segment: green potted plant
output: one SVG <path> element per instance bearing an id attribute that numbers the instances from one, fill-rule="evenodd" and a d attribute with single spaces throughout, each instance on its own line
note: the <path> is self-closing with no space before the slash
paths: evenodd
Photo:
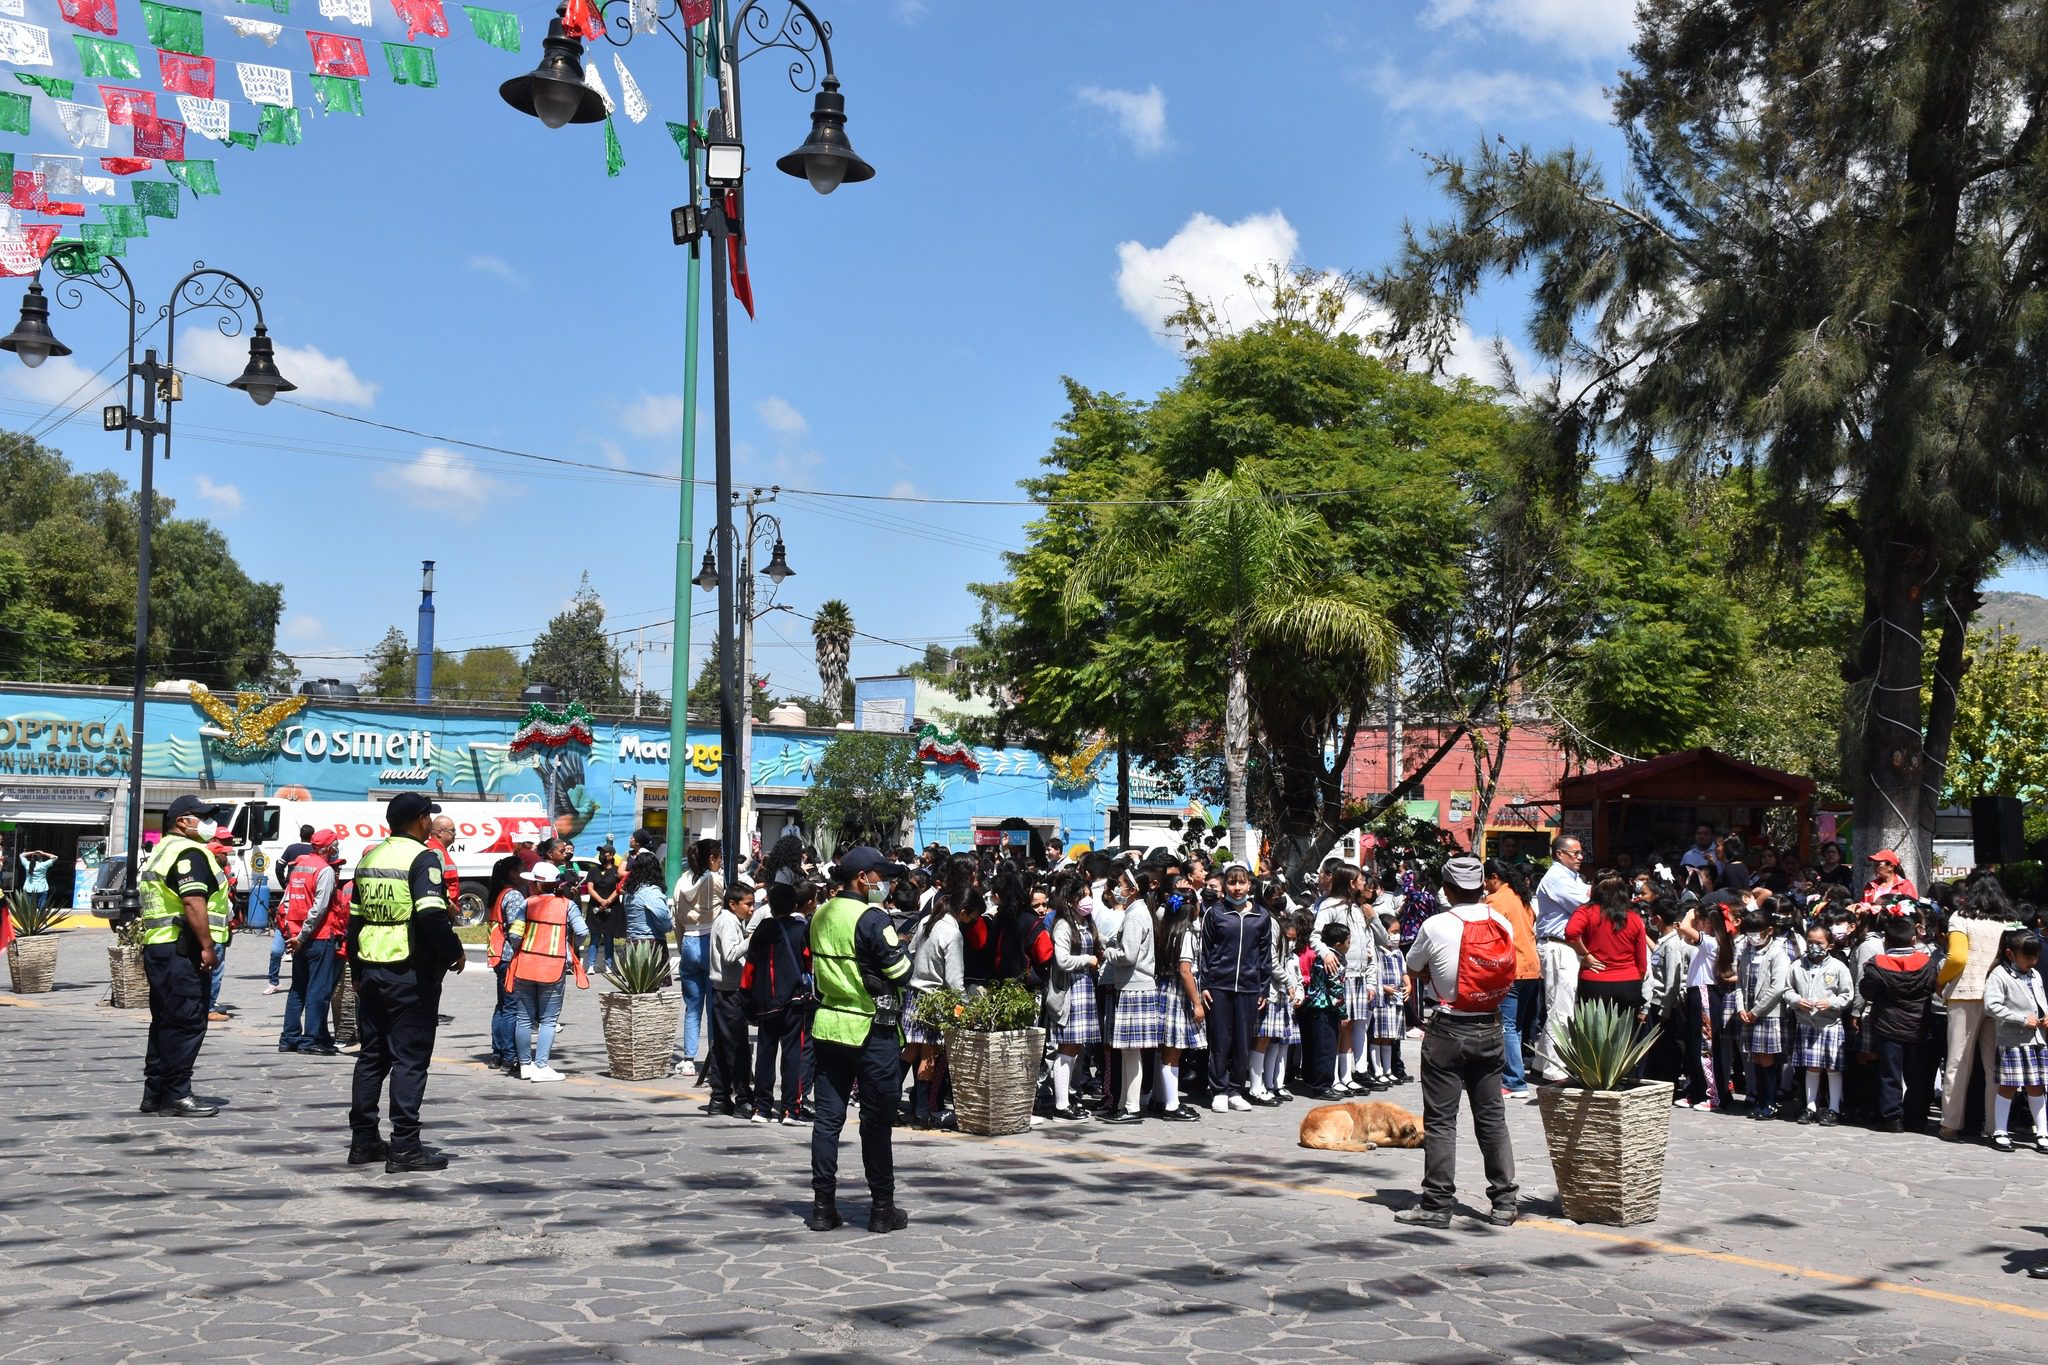
<path id="1" fill-rule="evenodd" d="M 112 929 L 114 942 L 109 945 L 110 977 L 111 986 L 109 1004 L 116 1009 L 134 1009 L 147 1008 L 150 1000 L 150 990 L 140 942 L 141 926 L 140 917 L 115 922 Z"/>
<path id="2" fill-rule="evenodd" d="M 1622 1226 L 1652 1221 L 1658 1216 L 1673 1089 L 1671 1083 L 1634 1080 L 1635 1072 L 1655 1041 L 1657 1030 L 1638 1034 L 1633 1010 L 1605 1001 L 1582 1001 L 1570 1018 L 1553 1032 L 1554 1053 L 1568 1080 L 1539 1087 L 1540 1112 L 1564 1214 L 1576 1222 Z"/>
<path id="3" fill-rule="evenodd" d="M 1040 1010 L 1039 998 L 1019 982 L 1010 979 L 965 997 L 946 989 L 919 995 L 916 1018 L 923 1026 L 940 1030 L 944 1036 L 957 1120 L 961 1132 L 997 1137 L 1029 1129 L 1045 1043 L 1045 1030 L 1035 1026 Z"/>
<path id="4" fill-rule="evenodd" d="M 24 893 L 10 892 L 6 894 L 7 913 L 11 916 L 16 938 L 6 952 L 12 988 L 17 994 L 44 993 L 52 991 L 57 953 L 57 926 L 65 911 L 53 906 L 39 908 Z"/>
<path id="5" fill-rule="evenodd" d="M 621 945 L 611 968 L 602 974 L 614 990 L 601 995 L 599 1001 L 611 1075 L 615 1078 L 634 1080 L 656 1079 L 668 1076 L 681 1003 L 661 943 L 636 940 Z"/>

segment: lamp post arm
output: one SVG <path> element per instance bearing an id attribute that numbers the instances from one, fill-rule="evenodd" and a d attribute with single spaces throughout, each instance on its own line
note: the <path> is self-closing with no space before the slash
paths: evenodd
<path id="1" fill-rule="evenodd" d="M 133 279 L 118 258 L 103 254 L 94 270 L 67 269 L 64 260 L 83 257 L 50 258 L 60 281 L 52 291 L 65 308 L 76 308 L 83 302 L 80 284 L 90 284 L 117 302 L 124 303 L 127 314 L 127 370 L 124 400 L 126 409 L 132 413 L 135 405 L 135 376 L 137 336 L 136 320 L 144 308 L 138 299 Z M 134 432 L 131 426 L 124 431 L 124 449 L 133 450 Z M 109 267 L 118 279 L 119 293 L 115 281 L 104 277 Z"/>
<path id="2" fill-rule="evenodd" d="M 167 320 L 163 373 L 175 373 L 176 323 L 182 299 L 186 312 L 208 308 L 218 309 L 222 314 L 216 328 L 225 338 L 240 336 L 243 326 L 243 308 L 252 308 L 259 331 L 265 327 L 260 291 L 232 272 L 195 262 L 194 268 L 178 281 L 171 292 L 169 301 L 159 310 L 159 316 Z M 163 421 L 164 459 L 170 459 L 172 406 L 167 404 Z"/>

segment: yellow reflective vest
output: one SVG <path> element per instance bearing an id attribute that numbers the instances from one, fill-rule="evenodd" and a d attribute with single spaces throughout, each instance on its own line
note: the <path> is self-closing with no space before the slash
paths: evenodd
<path id="1" fill-rule="evenodd" d="M 229 942 L 232 906 L 226 879 L 206 845 L 182 836 L 166 835 L 137 878 L 141 902 L 140 941 L 143 945 L 177 943 L 185 925 L 182 896 L 176 888 L 187 879 L 176 874 L 188 865 L 203 866 L 212 874 L 213 888 L 206 903 L 210 935 L 215 945 Z"/>

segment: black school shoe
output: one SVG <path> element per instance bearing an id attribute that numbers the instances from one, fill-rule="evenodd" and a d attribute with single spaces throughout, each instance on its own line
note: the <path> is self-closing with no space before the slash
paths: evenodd
<path id="1" fill-rule="evenodd" d="M 413 1151 L 390 1153 L 385 1163 L 385 1171 L 389 1174 L 442 1171 L 449 1165 L 449 1157 L 444 1153 L 434 1149 L 421 1148 Z"/>
<path id="2" fill-rule="evenodd" d="M 348 1165 L 357 1166 L 387 1161 L 389 1157 L 389 1145 L 380 1140 L 373 1145 L 351 1146 L 347 1159 Z"/>
<path id="3" fill-rule="evenodd" d="M 1143 1122 L 1143 1117 L 1140 1113 L 1129 1111 L 1111 1111 L 1102 1113 L 1099 1120 L 1105 1123 L 1124 1125 L 1134 1125 Z"/>

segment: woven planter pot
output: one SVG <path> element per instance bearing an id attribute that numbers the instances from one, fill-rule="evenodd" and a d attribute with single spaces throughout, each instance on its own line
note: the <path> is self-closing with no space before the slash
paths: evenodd
<path id="1" fill-rule="evenodd" d="M 1028 1131 L 1046 1039 L 1044 1029 L 1035 1028 L 998 1032 L 948 1030 L 944 1035 L 958 1126 L 961 1132 L 994 1137 Z"/>
<path id="2" fill-rule="evenodd" d="M 1658 1217 L 1673 1085 L 1656 1081 L 1624 1091 L 1594 1091 L 1557 1085 L 1539 1086 L 1539 1106 L 1564 1215 L 1576 1222 L 1623 1226 L 1653 1221 Z"/>
<path id="3" fill-rule="evenodd" d="M 20 994 L 45 993 L 53 989 L 58 940 L 54 933 L 18 938 L 6 952 L 13 991 Z"/>
<path id="4" fill-rule="evenodd" d="M 357 994 L 353 986 L 351 969 L 345 960 L 341 965 L 339 980 L 330 999 L 330 1013 L 333 1034 L 337 1045 L 352 1045 L 359 1041 L 357 1022 Z"/>
<path id="5" fill-rule="evenodd" d="M 677 1026 L 680 1016 L 680 996 L 676 991 L 666 990 L 655 993 L 632 995 L 612 991 L 599 997 L 611 1076 L 618 1079 L 639 1080 L 664 1078 L 669 1074 Z"/>
<path id="6" fill-rule="evenodd" d="M 111 992 L 109 1002 L 115 1009 L 147 1009 L 150 1002 L 150 990 L 141 947 L 117 943 L 109 947 Z"/>

